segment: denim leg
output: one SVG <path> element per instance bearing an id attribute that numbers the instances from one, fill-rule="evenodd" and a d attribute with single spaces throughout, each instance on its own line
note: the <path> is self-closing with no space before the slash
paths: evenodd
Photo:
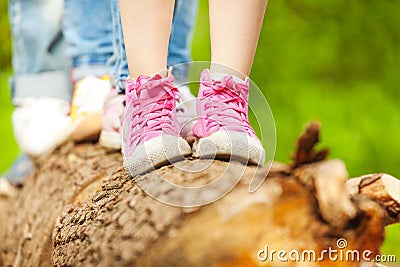
<path id="1" fill-rule="evenodd" d="M 110 0 L 112 13 L 114 44 L 113 42 L 115 54 L 116 59 L 113 72 L 114 80 L 114 85 L 118 93 L 123 93 L 125 89 L 125 83 L 126 79 L 129 75 L 128 65 L 126 57 L 125 47 L 123 34 L 119 9 L 118 0 Z"/>
<path id="2" fill-rule="evenodd" d="M 179 63 L 186 63 L 191 61 L 191 48 L 190 46 L 192 38 L 192 32 L 197 15 L 198 7 L 198 0 L 177 0 L 176 3 L 170 38 L 168 54 L 168 66 L 178 65 L 173 68 L 173 74 L 177 84 L 182 84 L 187 82 L 188 70 L 188 65 Z"/>
<path id="3" fill-rule="evenodd" d="M 68 43 L 67 55 L 72 59 L 72 80 L 75 81 L 89 75 L 103 76 L 112 74 L 107 63 L 113 58 L 113 45 L 112 22 L 110 0 L 64 0 L 63 31 L 65 38 Z"/>
<path id="4" fill-rule="evenodd" d="M 63 54 L 64 43 L 61 30 L 61 24 L 63 0 L 9 0 L 9 15 L 12 37 L 13 56 L 12 60 L 14 75 L 10 80 L 11 84 L 12 102 L 17 105 L 19 98 L 46 96 L 59 98 L 69 100 L 71 96 L 68 84 L 68 76 L 66 72 L 68 62 Z"/>

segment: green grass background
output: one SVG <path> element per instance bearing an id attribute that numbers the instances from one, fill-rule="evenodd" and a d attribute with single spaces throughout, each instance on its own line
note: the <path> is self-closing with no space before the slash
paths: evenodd
<path id="1" fill-rule="evenodd" d="M 322 122 L 322 145 L 331 148 L 331 157 L 344 159 L 351 177 L 369 173 L 384 171 L 400 178 L 400 5 L 400 1 L 390 0 L 330 0 L 326 1 L 304 0 L 276 0 L 269 3 L 251 77 L 261 89 L 268 100 L 275 118 L 277 133 L 276 160 L 287 162 L 297 137 L 309 121 L 316 120 Z M 11 72 L 10 59 L 10 44 L 8 24 L 6 13 L 6 2 L 0 3 L 0 80 L 0 172 L 5 170 L 18 154 L 18 149 L 13 138 L 10 118 L 12 110 L 7 80 Z M 207 1 L 200 0 L 200 8 L 193 41 L 193 60 L 210 60 L 208 25 Z M 400 226 L 387 227 L 388 233 L 382 253 L 396 254 L 400 264 Z"/>

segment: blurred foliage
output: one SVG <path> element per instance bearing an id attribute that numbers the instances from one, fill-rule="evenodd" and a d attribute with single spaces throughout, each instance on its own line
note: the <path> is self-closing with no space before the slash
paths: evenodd
<path id="1" fill-rule="evenodd" d="M 10 32 L 9 21 L 7 13 L 8 1 L 0 1 L 0 70 L 2 69 L 11 67 L 11 49 Z"/>
<path id="2" fill-rule="evenodd" d="M 8 5 L 8 1 L 0 1 L 0 174 L 10 165 L 18 153 L 18 148 L 13 136 L 11 121 L 11 115 L 13 108 L 10 101 L 10 92 L 8 86 L 8 76 L 10 75 L 11 61 L 11 40 L 9 23 L 9 19 L 7 11 Z"/>
<path id="3" fill-rule="evenodd" d="M 323 144 L 331 148 L 333 157 L 341 157 L 347 164 L 351 175 L 356 176 L 368 172 L 385 171 L 400 177 L 400 163 L 398 158 L 400 149 L 400 81 L 398 77 L 400 69 L 400 1 L 386 0 L 379 1 L 369 0 L 340 0 L 332 1 L 294 0 L 282 0 L 269 2 L 251 77 L 262 90 L 267 98 L 274 114 L 277 130 L 277 160 L 287 161 L 297 136 L 304 128 L 304 124 L 315 119 L 322 122 Z M 193 55 L 195 60 L 206 60 L 210 58 L 210 51 L 208 30 L 207 1 L 201 1 L 201 11 L 193 44 Z"/>
<path id="4" fill-rule="evenodd" d="M 366 173 L 386 172 L 400 178 L 400 1 L 396 0 L 275 0 L 269 2 L 251 77 L 261 89 L 268 100 L 275 117 L 277 136 L 276 160 L 287 162 L 298 134 L 304 129 L 306 123 L 316 119 L 322 123 L 322 145 L 331 148 L 331 156 L 343 159 L 348 168 L 350 176 L 358 176 Z M 0 92 L 0 171 L 4 170 L 18 153 L 12 135 L 10 117 L 12 109 L 9 100 L 6 77 L 9 72 L 1 71 Z M 207 0 L 200 0 L 200 10 L 193 41 L 193 60 L 210 60 L 208 11 Z M 6 9 L 7 1 L 0 1 L 0 68 L 10 67 L 10 40 Z M 394 253 L 400 258 L 398 246 L 400 242 L 399 225 L 386 228 L 389 232 L 383 252 Z"/>

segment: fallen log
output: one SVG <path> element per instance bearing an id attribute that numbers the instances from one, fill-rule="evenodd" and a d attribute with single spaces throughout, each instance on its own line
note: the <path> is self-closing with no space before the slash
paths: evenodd
<path id="1" fill-rule="evenodd" d="M 0 266 L 214 266 L 362 266 L 374 266 L 373 262 L 355 258 L 354 252 L 368 252 L 371 259 L 377 255 L 384 238 L 384 225 L 400 222 L 399 180 L 385 174 L 374 174 L 348 180 L 348 176 L 344 163 L 338 159 L 326 160 L 327 150 L 316 151 L 315 146 L 319 138 L 319 125 L 314 123 L 299 140 L 293 163 L 289 165 L 274 162 L 271 169 L 243 165 L 237 162 L 188 159 L 177 164 L 164 167 L 133 179 L 124 171 L 120 153 L 104 150 L 96 144 L 78 144 L 66 143 L 50 155 L 38 158 L 34 172 L 15 195 L 0 199 Z M 207 184 L 222 176 L 230 177 L 239 173 L 243 179 L 227 194 L 213 203 L 199 207 L 178 207 L 165 204 L 146 194 L 142 188 L 153 181 L 160 181 L 159 177 L 183 186 L 199 186 Z M 164 179 L 157 187 L 157 196 L 175 198 L 183 197 L 167 186 Z M 263 179 L 269 176 L 255 193 L 249 193 L 249 185 L 252 179 Z M 336 256 L 347 255 L 334 261 L 324 250 L 337 250 Z M 210 191 L 199 191 L 194 197 L 208 199 Z M 227 191 L 223 184 L 213 187 L 213 194 Z M 278 255 L 280 250 L 286 251 L 286 255 Z"/>

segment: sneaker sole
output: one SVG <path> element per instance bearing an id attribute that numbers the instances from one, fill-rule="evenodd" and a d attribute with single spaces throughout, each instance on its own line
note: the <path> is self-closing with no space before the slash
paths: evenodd
<path id="1" fill-rule="evenodd" d="M 150 171 L 163 165 L 183 160 L 192 153 L 191 149 L 187 141 L 180 137 L 177 138 L 172 136 L 161 136 L 152 139 L 138 146 L 135 150 L 134 155 L 127 157 L 124 156 L 124 165 L 126 169 L 131 175 L 133 177 Z"/>
<path id="2" fill-rule="evenodd" d="M 259 142 L 245 133 L 226 131 L 218 131 L 207 137 L 197 139 L 193 145 L 193 157 L 200 158 L 214 159 L 216 158 L 226 160 L 237 160 L 241 162 L 259 165 L 263 165 L 265 158 L 265 149 L 257 143 Z"/>
<path id="3" fill-rule="evenodd" d="M 102 130 L 100 136 L 99 142 L 101 146 L 108 149 L 119 150 L 121 149 L 122 139 L 121 134 L 117 132 L 111 131 L 106 131 Z"/>

